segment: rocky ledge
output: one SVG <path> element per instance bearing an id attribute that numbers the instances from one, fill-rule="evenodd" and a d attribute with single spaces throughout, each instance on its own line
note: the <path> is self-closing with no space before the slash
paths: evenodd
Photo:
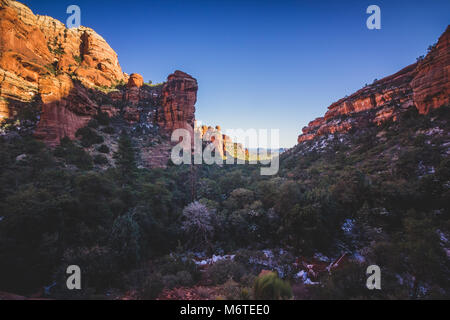
<path id="1" fill-rule="evenodd" d="M 449 80 L 450 60 L 450 25 L 435 45 L 430 47 L 429 52 L 424 59 L 418 59 L 418 62 L 407 67 L 395 74 L 374 82 L 353 94 L 338 101 L 330 106 L 324 117 L 318 118 L 311 122 L 303 129 L 303 133 L 298 137 L 298 143 L 311 140 L 318 136 L 340 132 L 347 132 L 353 129 L 372 123 L 380 124 L 391 119 L 395 121 L 400 113 L 413 106 L 422 114 L 426 114 L 431 110 L 450 104 L 450 84 Z"/>

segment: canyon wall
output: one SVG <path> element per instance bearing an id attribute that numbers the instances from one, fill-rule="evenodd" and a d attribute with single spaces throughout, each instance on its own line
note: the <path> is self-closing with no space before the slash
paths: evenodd
<path id="1" fill-rule="evenodd" d="M 168 130 L 173 130 L 181 128 L 193 129 L 195 118 L 195 106 L 197 99 L 198 84 L 196 79 L 185 73 L 178 70 L 171 74 L 168 78 L 162 89 L 162 100 L 161 107 L 158 111 L 157 122 L 159 126 Z"/>
<path id="2" fill-rule="evenodd" d="M 196 80 L 185 72 L 177 71 L 169 76 L 167 82 L 160 86 L 144 86 L 143 77 L 135 73 L 130 76 L 122 72 L 117 55 L 104 39 L 93 30 L 85 27 L 67 29 L 64 24 L 50 17 L 36 15 L 26 6 L 16 1 L 0 0 L 0 120 L 16 117 L 23 107 L 32 104 L 42 112 L 34 134 L 51 146 L 56 146 L 65 135 L 74 140 L 76 131 L 84 126 L 100 112 L 105 112 L 112 117 L 123 117 L 130 125 L 145 121 L 159 126 L 166 135 L 176 128 L 193 127 L 198 86 Z M 151 105 L 156 106 L 156 111 L 143 115 L 144 108 Z"/>
<path id="3" fill-rule="evenodd" d="M 411 106 L 415 106 L 421 114 L 427 114 L 430 110 L 450 104 L 450 84 L 449 80 L 450 60 L 450 25 L 441 37 L 436 45 L 432 47 L 426 57 L 396 73 L 378 81 L 331 105 L 324 117 L 318 118 L 311 122 L 303 129 L 303 133 L 298 137 L 298 144 L 313 139 L 317 136 L 339 132 L 347 132 L 353 128 L 357 128 L 371 122 L 378 124 L 390 119 L 396 120 L 398 114 L 404 111 Z"/>
<path id="4" fill-rule="evenodd" d="M 41 103 L 42 112 L 36 135 L 51 145 L 57 144 L 62 137 L 67 136 L 73 139 L 76 131 L 85 125 L 96 112 L 98 106 L 89 97 L 87 89 L 99 86 L 110 86 L 120 81 L 124 81 L 128 78 L 122 71 L 116 54 L 101 36 L 88 28 L 67 29 L 64 24 L 50 17 L 36 15 L 26 6 L 16 1 L 0 0 L 0 118 L 14 117 L 19 111 L 23 104 L 35 101 Z"/>

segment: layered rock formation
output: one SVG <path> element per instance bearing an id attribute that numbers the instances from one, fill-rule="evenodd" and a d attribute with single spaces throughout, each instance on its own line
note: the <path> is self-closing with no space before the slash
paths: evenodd
<path id="1" fill-rule="evenodd" d="M 139 88 L 143 86 L 144 85 L 144 81 L 142 76 L 138 74 L 131 74 L 128 81 L 128 88 Z"/>
<path id="2" fill-rule="evenodd" d="M 170 75 L 162 90 L 162 102 L 161 107 L 158 111 L 157 122 L 159 126 L 169 131 L 181 128 L 192 130 L 194 126 L 195 116 L 195 106 L 197 99 L 197 93 L 198 87 L 197 80 L 191 76 L 181 71 L 176 71 Z"/>
<path id="3" fill-rule="evenodd" d="M 212 142 L 219 153 L 221 157 L 226 158 L 230 157 L 242 160 L 248 160 L 249 156 L 249 150 L 245 148 L 241 143 L 235 143 L 232 138 L 227 135 L 223 134 L 220 126 L 213 127 L 204 125 L 199 127 L 195 121 L 194 128 L 194 134 L 200 139 L 207 144 Z"/>
<path id="4" fill-rule="evenodd" d="M 168 77 L 168 82 L 162 85 L 144 86 L 143 76 L 137 74 L 127 75 L 122 72 L 117 55 L 102 37 L 89 28 L 84 27 L 68 29 L 60 22 L 50 17 L 36 15 L 27 7 L 19 2 L 8 0 L 0 0 L 0 119 L 13 118 L 24 105 L 39 100 L 42 112 L 35 134 L 51 146 L 57 145 L 65 135 L 74 140 L 76 131 L 87 124 L 98 112 L 105 112 L 112 117 L 121 115 L 131 124 L 147 121 L 159 125 L 166 134 L 177 128 L 192 128 L 195 116 L 195 107 L 198 85 L 194 78 L 183 72 L 177 71 Z M 142 120 L 143 110 L 149 106 L 154 106 L 157 110 L 147 113 Z M 96 99 L 103 94 L 104 89 L 108 90 L 107 98 Z M 100 101 L 107 99 L 112 102 L 104 104 Z"/>
<path id="5" fill-rule="evenodd" d="M 122 71 L 116 54 L 102 37 L 89 28 L 82 27 L 75 29 L 67 29 L 64 24 L 50 17 L 34 15 L 30 9 L 19 2 L 7 0 L 0 0 L 0 118 L 13 117 L 24 104 L 35 100 L 38 95 L 42 98 L 42 115 L 36 134 L 51 145 L 56 144 L 60 138 L 67 136 L 73 139 L 75 131 L 83 126 L 96 111 L 96 105 L 87 95 L 85 88 L 95 88 L 101 86 L 111 86 L 121 81 L 126 81 L 127 77 Z"/>
<path id="6" fill-rule="evenodd" d="M 42 101 L 42 108 L 41 119 L 35 132 L 35 136 L 45 141 L 50 145 L 55 145 L 59 144 L 60 139 L 66 136 L 72 139 L 75 139 L 75 134 L 78 129 L 83 127 L 98 113 L 97 108 L 97 104 L 91 100 L 89 93 L 86 88 L 79 84 L 73 82 L 71 78 L 66 74 L 61 74 L 55 77 L 48 76 L 39 78 L 39 90 Z"/>
<path id="7" fill-rule="evenodd" d="M 317 136 L 339 132 L 347 132 L 353 128 L 359 127 L 371 122 L 378 124 L 390 119 L 396 120 L 398 114 L 411 106 L 415 106 L 421 114 L 427 114 L 430 110 L 450 104 L 450 84 L 449 80 L 450 60 L 450 27 L 447 27 L 446 31 L 424 59 L 407 67 L 395 74 L 378 81 L 331 105 L 324 117 L 318 118 L 311 122 L 303 130 L 303 134 L 298 137 L 298 144 L 313 139 Z"/>
<path id="8" fill-rule="evenodd" d="M 116 128 L 99 128 L 97 132 L 113 152 L 117 146 L 118 133 L 127 130 L 138 145 L 140 164 L 145 167 L 165 166 L 170 156 L 171 144 L 169 137 L 174 130 L 181 128 L 188 129 L 193 135 L 198 85 L 195 78 L 181 71 L 176 71 L 170 75 L 165 83 L 157 85 L 145 84 L 142 76 L 138 74 L 124 75 L 119 64 L 117 55 L 104 39 L 91 29 L 84 27 L 67 29 L 64 24 L 50 17 L 36 15 L 27 7 L 19 2 L 8 0 L 0 0 L 0 119 L 12 119 L 15 124 L 23 108 L 33 107 L 38 115 L 31 123 L 37 123 L 33 134 L 51 146 L 55 146 L 66 136 L 73 140 L 77 138 L 77 131 L 86 126 L 93 118 L 107 114 L 112 120 L 110 125 Z M 248 152 L 239 144 L 232 143 L 231 138 L 219 133 L 216 140 L 212 135 L 209 140 L 221 145 L 219 149 L 222 156 L 230 155 L 242 158 L 248 157 Z M 96 146 L 86 147 L 95 155 Z M 114 133 L 104 134 L 103 129 Z M 206 136 L 212 131 L 201 133 Z"/>
<path id="9" fill-rule="evenodd" d="M 440 38 L 435 47 L 433 47 L 427 56 L 419 64 L 417 68 L 417 74 L 410 84 L 413 89 L 413 95 L 414 101 L 420 113 L 423 114 L 429 113 L 430 109 L 434 109 L 450 104 L 450 84 L 449 80 L 450 66 L 450 26 L 448 26 L 446 31 Z"/>

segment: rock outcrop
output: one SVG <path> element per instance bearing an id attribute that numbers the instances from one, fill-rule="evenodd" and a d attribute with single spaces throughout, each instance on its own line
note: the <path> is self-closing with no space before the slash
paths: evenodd
<path id="1" fill-rule="evenodd" d="M 128 88 L 135 88 L 135 87 L 139 88 L 143 86 L 144 85 L 144 81 L 142 76 L 138 74 L 131 74 L 128 81 Z"/>
<path id="2" fill-rule="evenodd" d="M 215 150 L 217 150 L 222 158 L 227 158 L 229 157 L 242 160 L 249 160 L 249 150 L 245 148 L 241 143 L 237 143 L 233 141 L 231 137 L 222 133 L 222 130 L 220 126 L 213 127 L 204 125 L 199 127 L 195 121 L 194 128 L 194 134 L 206 144 L 213 143 L 215 147 Z"/>
<path id="3" fill-rule="evenodd" d="M 157 121 L 158 125 L 167 131 L 172 131 L 176 129 L 183 128 L 193 130 L 195 118 L 195 106 L 197 99 L 198 84 L 196 79 L 186 73 L 180 71 L 176 71 L 169 76 L 167 81 L 164 85 L 162 91 L 162 101 L 160 109 L 158 110 Z"/>
<path id="4" fill-rule="evenodd" d="M 37 135 L 49 144 L 54 146 L 63 136 L 74 137 L 74 132 L 86 123 L 86 119 L 95 112 L 96 104 L 91 101 L 83 88 L 109 87 L 119 82 L 126 81 L 127 77 L 122 71 L 116 54 L 102 37 L 89 28 L 83 27 L 72 29 L 67 29 L 64 24 L 50 17 L 36 15 L 27 7 L 19 2 L 7 0 L 0 0 L 0 118 L 6 118 L 14 116 L 23 104 L 35 100 L 37 96 L 42 96 L 42 119 L 38 126 Z"/>
<path id="5" fill-rule="evenodd" d="M 413 91 L 414 101 L 420 113 L 423 114 L 429 113 L 430 109 L 435 109 L 450 104 L 450 83 L 449 79 L 450 67 L 450 26 L 448 26 L 446 31 L 440 38 L 436 45 L 432 47 L 429 53 L 419 64 L 417 68 L 417 73 L 411 84 Z"/>
<path id="6" fill-rule="evenodd" d="M 111 150 L 117 147 L 118 134 L 124 130 L 128 132 L 139 146 L 138 150 L 140 162 L 143 167 L 165 166 L 170 156 L 171 143 L 169 137 L 174 130 L 184 128 L 194 134 L 195 110 L 198 86 L 196 79 L 181 71 L 176 71 L 168 77 L 167 82 L 155 85 L 145 84 L 142 76 L 136 73 L 129 76 L 122 72 L 117 55 L 104 39 L 91 29 L 84 27 L 67 29 L 64 24 L 50 17 L 36 15 L 26 6 L 16 1 L 0 0 L 0 119 L 13 119 L 16 124 L 22 109 L 31 106 L 38 115 L 31 123 L 35 136 L 51 146 L 57 146 L 63 137 L 77 140 L 77 131 L 88 125 L 93 118 L 104 119 L 104 114 L 108 115 L 111 128 L 98 125 L 99 120 L 92 122 L 91 130 L 97 130 Z M 213 142 L 221 145 L 220 151 L 223 156 L 230 155 L 244 158 L 249 155 L 240 144 L 233 143 L 229 137 L 221 134 L 218 126 L 218 139 Z M 95 155 L 95 145 L 86 148 Z M 201 136 L 212 133 L 207 130 Z M 115 161 L 110 157 L 109 161 Z"/>
<path id="7" fill-rule="evenodd" d="M 342 99 L 330 106 L 324 117 L 318 118 L 311 122 L 303 130 L 303 134 L 298 137 L 298 144 L 313 139 L 317 136 L 339 132 L 347 132 L 353 128 L 357 128 L 372 123 L 380 124 L 390 119 L 396 120 L 399 113 L 414 105 L 421 114 L 427 114 L 430 110 L 450 104 L 450 85 L 449 81 L 450 59 L 450 48 L 449 44 L 450 32 L 450 27 L 448 27 L 435 46 L 430 48 L 428 55 L 422 60 L 405 68 L 397 73 L 375 82 L 348 97 Z"/>
<path id="8" fill-rule="evenodd" d="M 52 146 L 59 144 L 60 139 L 66 136 L 71 139 L 75 139 L 75 134 L 77 130 L 85 126 L 98 112 L 96 103 L 92 101 L 86 88 L 73 82 L 71 78 L 66 74 L 61 74 L 55 77 L 41 77 L 39 83 L 40 93 L 43 105 L 41 117 L 35 136 L 42 139 Z"/>

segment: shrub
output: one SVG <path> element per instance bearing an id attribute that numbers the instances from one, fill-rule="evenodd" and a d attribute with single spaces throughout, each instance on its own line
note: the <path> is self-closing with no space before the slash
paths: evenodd
<path id="1" fill-rule="evenodd" d="M 135 222 L 133 214 L 129 213 L 115 219 L 112 229 L 110 238 L 111 246 L 115 251 L 117 255 L 121 260 L 123 267 L 136 264 L 140 259 L 140 240 L 141 236 L 140 232 L 139 225 Z"/>
<path id="2" fill-rule="evenodd" d="M 96 155 L 94 158 L 94 163 L 98 165 L 105 165 L 109 164 L 108 159 L 103 155 Z"/>
<path id="3" fill-rule="evenodd" d="M 110 153 L 110 151 L 109 147 L 105 145 L 102 145 L 96 150 L 101 153 L 108 154 Z"/>
<path id="4" fill-rule="evenodd" d="M 241 291 L 240 296 L 240 300 L 252 300 L 251 293 L 251 289 L 247 288 L 242 288 Z"/>
<path id="5" fill-rule="evenodd" d="M 83 59 L 79 56 L 73 55 L 74 60 L 79 64 L 81 64 L 82 60 Z"/>
<path id="6" fill-rule="evenodd" d="M 79 129 L 76 133 L 77 138 L 81 137 L 81 143 L 83 147 L 89 147 L 96 144 L 100 144 L 104 142 L 104 141 L 103 137 L 99 136 L 95 131 L 88 127 L 87 127 Z"/>
<path id="7" fill-rule="evenodd" d="M 230 279 L 232 279 L 238 282 L 240 281 L 242 277 L 246 274 L 246 270 L 244 266 L 240 264 L 230 260 L 222 260 L 212 265 L 207 271 L 207 276 L 214 285 L 223 284 Z"/>
<path id="8" fill-rule="evenodd" d="M 110 118 L 108 114 L 109 113 L 103 112 L 99 112 L 95 119 L 96 119 L 97 123 L 103 126 L 109 126 L 110 122 Z"/>
<path id="9" fill-rule="evenodd" d="M 134 180 L 136 173 L 136 168 L 135 149 L 133 145 L 132 141 L 125 131 L 121 135 L 118 142 L 118 151 L 114 154 L 114 158 L 116 161 L 117 169 L 120 175 L 122 183 L 130 184 Z"/>
<path id="10" fill-rule="evenodd" d="M 226 202 L 225 205 L 228 209 L 233 210 L 241 209 L 246 207 L 253 203 L 254 199 L 254 193 L 251 191 L 243 188 L 240 188 L 233 190 L 229 198 Z"/>
<path id="11" fill-rule="evenodd" d="M 256 300 L 284 300 L 292 298 L 292 291 L 291 287 L 289 283 L 280 279 L 276 273 L 272 272 L 266 274 L 260 275 L 255 282 L 254 287 L 254 296 Z"/>
<path id="12" fill-rule="evenodd" d="M 194 281 L 191 274 L 187 271 L 179 271 L 179 272 L 175 274 L 167 275 L 163 276 L 163 281 L 165 288 L 169 288 L 170 289 L 180 287 L 188 287 L 193 285 Z"/>
<path id="13" fill-rule="evenodd" d="M 146 300 L 153 300 L 157 298 L 162 291 L 164 287 L 164 285 L 161 278 L 162 278 L 160 274 L 152 274 L 144 280 L 143 284 L 140 291 L 142 298 Z"/>
<path id="14" fill-rule="evenodd" d="M 53 75 L 57 75 L 58 70 L 57 67 L 57 62 L 53 62 L 55 63 L 45 65 L 45 67 L 48 71 L 50 73 Z"/>
<path id="15" fill-rule="evenodd" d="M 95 119 L 91 119 L 88 123 L 88 127 L 93 129 L 97 129 L 99 126 L 99 124 L 97 120 Z"/>
<path id="16" fill-rule="evenodd" d="M 174 255 L 170 255 L 162 258 L 157 262 L 156 267 L 160 273 L 164 276 L 169 275 L 175 275 L 179 278 L 176 281 L 184 283 L 189 282 L 189 281 L 181 280 L 181 278 L 187 279 L 189 280 L 188 273 L 190 276 L 190 281 L 192 282 L 198 281 L 200 278 L 200 273 L 196 264 L 190 259 L 185 259 L 178 257 Z"/>
<path id="17" fill-rule="evenodd" d="M 108 289 L 117 285 L 117 279 L 116 275 L 118 271 L 116 267 L 115 259 L 109 248 L 105 247 L 93 246 L 95 247 L 81 248 L 74 250 L 70 249 L 65 251 L 64 254 L 62 266 L 57 275 L 61 278 L 61 282 L 65 284 L 66 274 L 66 269 L 68 265 L 73 265 L 73 264 L 82 266 L 83 277 L 82 278 L 82 285 L 88 288 L 94 289 L 99 292 L 103 290 Z"/>
<path id="18" fill-rule="evenodd" d="M 107 128 L 103 128 L 101 131 L 107 134 L 113 134 L 115 133 L 115 129 L 112 127 L 105 127 Z"/>
<path id="19" fill-rule="evenodd" d="M 223 293 L 224 297 L 228 300 L 240 300 L 242 291 L 238 283 L 231 279 L 229 279 L 223 286 Z"/>
<path id="20" fill-rule="evenodd" d="M 91 170 L 93 165 L 91 156 L 88 154 L 81 148 L 75 145 L 69 138 L 65 137 L 61 141 L 59 146 L 55 148 L 54 152 L 54 156 L 64 158 L 67 162 L 69 164 L 75 165 L 79 168 L 83 170 Z"/>

